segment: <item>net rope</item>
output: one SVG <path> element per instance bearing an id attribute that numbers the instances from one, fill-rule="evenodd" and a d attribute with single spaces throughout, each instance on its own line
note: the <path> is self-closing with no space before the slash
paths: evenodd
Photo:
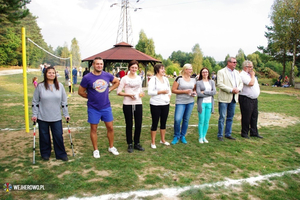
<path id="1" fill-rule="evenodd" d="M 70 57 L 66 58 L 62 58 L 53 54 L 41 47 L 30 39 L 31 38 L 27 38 L 27 40 L 31 42 L 36 46 L 45 52 L 54 57 L 62 60 L 66 60 L 70 59 Z"/>

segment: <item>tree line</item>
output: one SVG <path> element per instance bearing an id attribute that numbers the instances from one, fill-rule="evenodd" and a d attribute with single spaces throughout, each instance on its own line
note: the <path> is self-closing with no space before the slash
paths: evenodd
<path id="1" fill-rule="evenodd" d="M 250 54 L 246 55 L 241 48 L 235 56 L 237 60 L 237 69 L 242 69 L 241 65 L 245 59 L 252 61 L 259 76 L 269 77 L 274 78 L 280 74 L 281 76 L 289 75 L 292 84 L 294 84 L 294 78 L 300 75 L 299 71 L 300 65 L 299 59 L 300 51 L 300 0 L 274 0 L 270 17 L 271 22 L 271 26 L 266 26 L 265 36 L 268 40 L 268 44 L 266 47 L 262 46 L 258 46 L 258 50 Z M 21 48 L 21 27 L 26 27 L 26 36 L 43 48 L 59 57 L 66 58 L 72 53 L 73 65 L 77 66 L 82 65 L 79 44 L 75 37 L 72 39 L 70 49 L 65 41 L 64 46 L 59 46 L 54 49 L 52 46 L 48 46 L 44 40 L 36 21 L 37 17 L 33 16 L 25 6 L 31 0 L 0 0 L 0 66 L 22 65 Z M 226 59 L 231 55 L 226 55 L 223 61 L 217 61 L 212 57 L 208 56 L 204 56 L 199 44 L 195 44 L 191 49 L 191 52 L 173 51 L 171 55 L 165 60 L 160 54 L 156 54 L 154 40 L 148 38 L 143 30 L 140 30 L 138 43 L 134 48 L 161 61 L 165 66 L 168 74 L 172 75 L 175 70 L 178 74 L 182 66 L 186 63 L 192 63 L 194 72 L 198 73 L 202 67 L 206 67 L 212 72 L 216 72 L 220 69 L 226 66 Z M 27 41 L 27 64 L 30 66 L 39 66 L 39 64 L 46 62 L 52 65 L 57 65 L 70 66 L 69 60 L 60 60 L 49 55 L 44 51 L 37 47 L 32 43 Z"/>

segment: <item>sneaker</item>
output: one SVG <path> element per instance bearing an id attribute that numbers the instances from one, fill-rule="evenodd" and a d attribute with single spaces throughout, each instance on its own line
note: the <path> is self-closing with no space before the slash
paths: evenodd
<path id="1" fill-rule="evenodd" d="M 139 143 L 134 145 L 134 149 L 141 151 L 145 151 L 145 150 Z"/>
<path id="2" fill-rule="evenodd" d="M 183 136 L 181 137 L 181 141 L 183 144 L 187 144 L 186 138 Z"/>
<path id="3" fill-rule="evenodd" d="M 208 143 L 208 141 L 205 137 L 203 140 L 204 143 Z"/>
<path id="4" fill-rule="evenodd" d="M 133 146 L 134 145 L 130 144 L 129 143 L 127 151 L 130 153 L 132 153 L 134 151 Z"/>
<path id="5" fill-rule="evenodd" d="M 119 153 L 115 147 L 110 148 L 109 146 L 108 151 L 115 155 L 119 155 Z"/>
<path id="6" fill-rule="evenodd" d="M 156 145 L 151 143 L 151 147 L 152 149 L 156 149 Z"/>
<path id="7" fill-rule="evenodd" d="M 203 139 L 199 139 L 199 143 L 203 143 Z"/>
<path id="8" fill-rule="evenodd" d="M 93 153 L 94 158 L 100 158 L 100 155 L 99 150 L 95 150 Z"/>
<path id="9" fill-rule="evenodd" d="M 163 145 L 169 146 L 171 144 L 167 142 L 164 142 L 160 141 L 160 144 L 165 144 Z"/>
<path id="10" fill-rule="evenodd" d="M 177 144 L 179 140 L 179 138 L 175 137 L 174 137 L 173 141 L 170 143 L 173 145 Z"/>

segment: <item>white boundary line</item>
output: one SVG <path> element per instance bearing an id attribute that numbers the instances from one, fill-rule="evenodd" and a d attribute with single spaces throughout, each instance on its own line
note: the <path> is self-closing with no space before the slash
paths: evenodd
<path id="1" fill-rule="evenodd" d="M 247 178 L 245 179 L 236 179 L 238 180 L 227 179 L 227 181 L 222 181 L 214 183 L 207 183 L 200 185 L 182 187 L 182 188 L 177 187 L 177 188 L 158 189 L 154 190 L 144 190 L 127 192 L 123 193 L 109 194 L 99 196 L 89 197 L 80 198 L 74 197 L 70 197 L 66 199 L 69 200 L 103 200 L 120 199 L 118 198 L 125 199 L 131 197 L 133 198 L 131 199 L 139 199 L 140 197 L 144 197 L 158 195 L 160 194 L 167 198 L 176 199 L 177 196 L 181 193 L 188 190 L 195 189 L 203 189 L 208 187 L 212 188 L 213 187 L 220 187 L 224 186 L 227 187 L 236 185 L 240 185 L 244 183 L 248 183 L 252 185 L 264 180 L 269 180 L 269 178 L 276 177 L 280 177 L 287 174 L 299 174 L 300 172 L 300 168 L 297 168 L 299 169 L 278 173 L 274 173 L 266 175 Z"/>

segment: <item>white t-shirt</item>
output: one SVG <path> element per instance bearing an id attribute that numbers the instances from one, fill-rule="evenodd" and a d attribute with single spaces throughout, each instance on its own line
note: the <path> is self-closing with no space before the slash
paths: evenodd
<path id="1" fill-rule="evenodd" d="M 203 81 L 205 87 L 205 91 L 211 91 L 212 87 L 211 89 L 211 86 L 208 81 L 206 82 L 207 81 Z M 201 103 L 211 103 L 212 101 L 211 97 L 212 98 L 210 95 L 209 97 L 205 97 L 203 98 L 203 102 Z"/>
<path id="2" fill-rule="evenodd" d="M 256 78 L 253 86 L 248 86 L 251 80 L 251 75 L 243 70 L 240 74 L 240 76 L 244 85 L 243 84 L 243 88 L 240 94 L 248 97 L 252 99 L 256 99 L 259 95 L 260 94 L 260 90 L 258 82 Z"/>

